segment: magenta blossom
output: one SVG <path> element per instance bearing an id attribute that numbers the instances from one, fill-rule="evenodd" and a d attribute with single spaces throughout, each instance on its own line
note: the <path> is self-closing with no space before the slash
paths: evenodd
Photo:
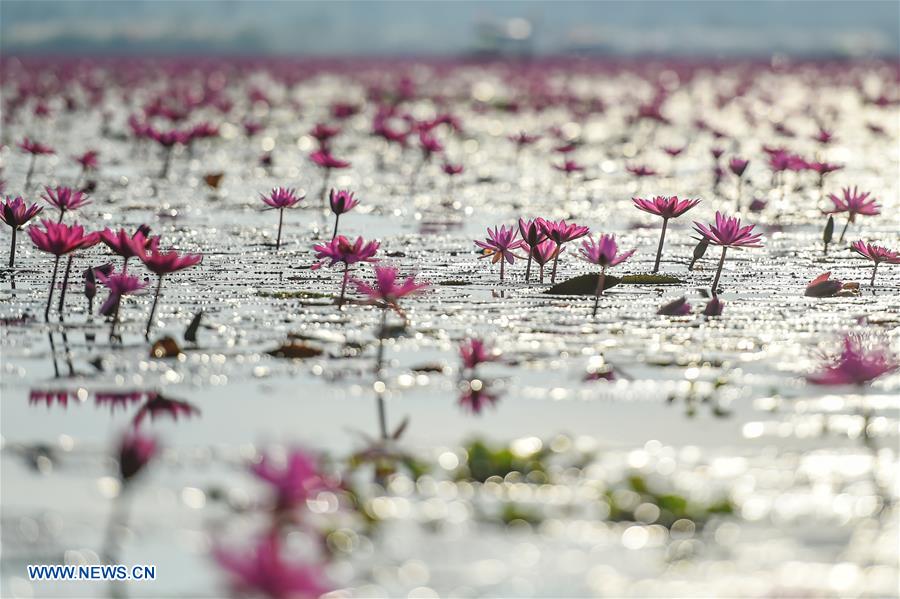
<path id="1" fill-rule="evenodd" d="M 0 219 L 11 228 L 11 243 L 9 261 L 9 269 L 14 267 L 16 244 L 17 231 L 44 209 L 36 204 L 28 206 L 21 196 L 14 198 L 7 196 L 6 200 L 0 204 Z"/>
<path id="2" fill-rule="evenodd" d="M 158 443 L 154 438 L 144 435 L 136 431 L 130 430 L 122 437 L 119 447 L 119 474 L 123 484 L 129 483 L 137 474 L 143 470 L 159 451 Z"/>
<path id="3" fill-rule="evenodd" d="M 632 200 L 636 208 L 645 212 L 659 216 L 663 219 L 663 223 L 654 266 L 652 273 L 658 272 L 666 233 L 668 220 L 672 218 L 677 218 L 700 203 L 699 199 L 693 200 L 687 199 L 681 200 L 676 196 L 668 197 L 658 196 L 652 199 L 633 198 Z"/>
<path id="4" fill-rule="evenodd" d="M 842 198 L 830 193 L 828 197 L 835 206 L 830 210 L 825 210 L 826 214 L 848 213 L 848 219 L 840 235 L 839 242 L 843 241 L 845 234 L 850 223 L 854 223 L 857 215 L 872 216 L 880 214 L 880 206 L 875 198 L 869 198 L 871 192 L 860 193 L 857 187 L 849 188 L 842 188 Z"/>
<path id="5" fill-rule="evenodd" d="M 91 203 L 85 194 L 69 187 L 61 186 L 54 189 L 45 186 L 45 195 L 41 196 L 45 201 L 56 207 L 59 212 L 59 220 L 61 221 L 66 211 L 73 211 Z"/>
<path id="6" fill-rule="evenodd" d="M 358 236 L 354 243 L 340 234 L 328 242 L 312 246 L 316 253 L 316 258 L 320 261 L 312 264 L 312 269 L 315 270 L 324 266 L 326 261 L 331 261 L 327 266 L 332 267 L 339 263 L 343 263 L 344 267 L 340 295 L 338 299 L 338 305 L 343 305 L 347 283 L 349 279 L 349 270 L 351 265 L 360 262 L 377 262 L 375 255 L 380 246 L 379 242 L 375 241 L 366 242 L 363 238 Z"/>
<path id="7" fill-rule="evenodd" d="M 900 368 L 900 362 L 892 353 L 887 345 L 876 339 L 857 334 L 849 334 L 844 337 L 840 355 L 827 357 L 822 368 L 818 373 L 807 377 L 808 382 L 819 385 L 853 385 L 862 386 L 885 374 L 892 372 Z"/>
<path id="8" fill-rule="evenodd" d="M 483 257 L 491 257 L 492 263 L 500 262 L 500 281 L 504 281 L 504 267 L 505 263 L 513 264 L 516 257 L 512 250 L 522 247 L 523 241 L 517 239 L 518 232 L 512 227 L 508 228 L 504 226 L 500 226 L 493 229 L 487 228 L 488 238 L 484 241 L 475 240 L 475 244 L 483 250 Z"/>
<path id="9" fill-rule="evenodd" d="M 380 304 L 384 308 L 399 310 L 398 300 L 404 297 L 421 292 L 430 286 L 426 283 L 416 282 L 414 277 L 410 276 L 402 282 L 398 282 L 398 272 L 396 268 L 387 266 L 374 266 L 375 281 L 373 285 L 358 279 L 352 279 L 359 293 L 368 298 L 370 302 Z"/>
<path id="10" fill-rule="evenodd" d="M 584 171 L 584 166 L 571 159 L 567 159 L 561 164 L 552 164 L 553 168 L 559 171 L 563 172 L 568 176 L 572 174 L 572 173 Z"/>
<path id="11" fill-rule="evenodd" d="M 525 245 L 532 248 L 540 244 L 546 237 L 544 230 L 544 220 L 540 217 L 530 220 L 522 218 L 518 219 L 518 228 Z M 530 282 L 530 274 L 532 259 L 532 255 L 529 251 L 526 270 L 526 282 Z"/>
<path id="12" fill-rule="evenodd" d="M 123 274 L 127 269 L 127 264 L 129 259 L 133 257 L 140 257 L 144 251 L 158 241 L 158 238 L 148 238 L 149 227 L 143 225 L 136 230 L 133 234 L 122 228 L 117 231 L 113 231 L 107 228 L 99 233 L 100 240 L 114 253 L 124 258 L 123 267 Z"/>
<path id="13" fill-rule="evenodd" d="M 89 247 L 96 244 L 99 238 L 97 233 L 86 234 L 82 226 L 75 224 L 71 226 L 46 220 L 42 220 L 44 231 L 37 227 L 29 227 L 28 232 L 35 246 L 40 250 L 55 255 L 54 266 L 51 278 L 47 304 L 45 310 L 45 320 L 49 320 L 49 313 L 61 256 L 72 253 L 76 250 Z M 71 259 L 65 273 L 67 278 L 71 263 Z"/>
<path id="14" fill-rule="evenodd" d="M 551 283 L 555 283 L 556 274 L 557 270 L 558 258 L 562 251 L 563 244 L 576 240 L 583 237 L 589 233 L 589 227 L 578 225 L 574 223 L 567 223 L 562 219 L 558 221 L 553 221 L 541 220 L 540 225 L 547 238 L 551 240 L 556 244 L 557 250 L 554 260 L 551 276 Z"/>
<path id="15" fill-rule="evenodd" d="M 78 156 L 73 156 L 74 161 L 81 165 L 83 173 L 85 172 L 99 168 L 98 152 L 94 150 L 89 150 Z"/>
<path id="16" fill-rule="evenodd" d="M 337 127 L 332 127 L 322 123 L 317 123 L 309 133 L 312 137 L 318 141 L 322 150 L 327 147 L 329 140 L 337 135 L 342 131 Z"/>
<path id="17" fill-rule="evenodd" d="M 293 188 L 278 187 L 272 189 L 268 195 L 261 195 L 261 199 L 269 208 L 265 209 L 279 209 L 279 220 L 277 237 L 276 242 L 276 250 L 280 249 L 280 245 L 283 221 L 283 213 L 284 209 L 293 207 L 306 197 L 299 193 Z"/>
<path id="18" fill-rule="evenodd" d="M 114 272 L 108 275 L 99 274 L 98 278 L 103 285 L 109 290 L 109 294 L 106 300 L 102 305 L 100 309 L 100 314 L 107 316 L 112 316 L 110 335 L 111 339 L 115 337 L 115 330 L 118 323 L 121 303 L 123 297 L 144 289 L 147 283 L 135 276 L 129 275 L 123 270 L 121 273 Z"/>
<path id="19" fill-rule="evenodd" d="M 151 309 L 145 332 L 145 338 L 149 338 L 149 336 L 161 290 L 162 280 L 165 275 L 191 267 L 198 264 L 202 261 L 202 254 L 180 254 L 176 251 L 162 252 L 155 245 L 147 251 L 142 249 L 139 257 L 147 268 L 157 276 L 157 284 Z"/>
<path id="20" fill-rule="evenodd" d="M 181 416 L 188 418 L 200 414 L 200 410 L 196 407 L 188 402 L 169 398 L 155 392 L 149 392 L 147 396 L 146 400 L 136 413 L 133 419 L 133 427 L 137 430 L 148 416 L 151 422 L 155 420 L 157 416 L 168 416 L 174 421 L 178 421 Z"/>
<path id="21" fill-rule="evenodd" d="M 647 167 L 643 165 L 632 165 L 625 167 L 627 171 L 634 176 L 640 178 L 656 175 L 658 173 L 651 168 Z"/>
<path id="22" fill-rule="evenodd" d="M 851 244 L 851 251 L 870 260 L 874 263 L 870 285 L 874 287 L 875 278 L 878 266 L 882 262 L 890 264 L 900 264 L 900 253 L 889 249 L 885 247 L 871 244 L 859 240 Z"/>
<path id="23" fill-rule="evenodd" d="M 561 253 L 565 250 L 559 246 L 552 240 L 547 239 L 532 247 L 525 244 L 529 251 L 529 259 L 533 259 L 539 266 L 539 280 L 542 285 L 544 281 L 544 267 L 551 259 L 555 261 Z"/>
<path id="24" fill-rule="evenodd" d="M 338 229 L 339 219 L 341 215 L 351 210 L 359 204 L 358 200 L 354 198 L 353 192 L 346 190 L 339 190 L 331 189 L 329 197 L 329 201 L 331 210 L 335 215 L 335 224 L 332 238 L 336 237 Z"/>
<path id="25" fill-rule="evenodd" d="M 338 487 L 331 481 L 327 480 L 320 470 L 315 455 L 300 449 L 291 449 L 283 462 L 270 455 L 263 455 L 259 461 L 251 466 L 251 472 L 258 478 L 270 485 L 275 494 L 275 508 L 285 511 L 304 506 L 307 500 L 315 497 L 319 492 Z"/>
<path id="26" fill-rule="evenodd" d="M 729 168 L 736 177 L 741 178 L 748 166 L 750 161 L 745 159 L 742 159 L 738 157 L 732 157 L 729 161 Z"/>
<path id="27" fill-rule="evenodd" d="M 441 167 L 443 172 L 452 178 L 464 172 L 464 168 L 462 164 L 453 164 L 449 162 L 444 162 Z"/>
<path id="28" fill-rule="evenodd" d="M 741 219 L 734 217 L 728 217 L 717 211 L 715 217 L 715 224 L 705 225 L 695 220 L 695 229 L 709 244 L 722 246 L 722 252 L 715 277 L 712 284 L 712 294 L 717 295 L 718 284 L 728 248 L 761 247 L 761 235 L 753 232 L 755 225 L 741 226 Z"/>
<path id="29" fill-rule="evenodd" d="M 622 263 L 628 259 L 635 253 L 635 249 L 619 254 L 618 246 L 614 235 L 603 234 L 596 242 L 592 237 L 584 241 L 580 250 L 582 259 L 601 267 L 595 294 L 595 300 L 592 314 L 595 318 L 599 302 L 599 298 L 603 291 L 605 282 L 605 273 L 606 269 Z"/>
<path id="30" fill-rule="evenodd" d="M 310 154 L 310 159 L 318 166 L 327 170 L 336 169 L 341 169 L 349 167 L 350 163 L 347 161 L 341 160 L 335 157 L 329 152 L 326 150 L 319 150 Z"/>
<path id="31" fill-rule="evenodd" d="M 35 166 L 37 157 L 41 155 L 55 154 L 55 150 L 51 147 L 25 137 L 22 141 L 17 144 L 22 151 L 30 155 L 30 159 L 28 168 L 23 186 L 25 190 L 29 189 Z"/>
<path id="32" fill-rule="evenodd" d="M 305 564 L 293 564 L 285 561 L 280 540 L 276 531 L 272 531 L 262 537 L 249 553 L 233 553 L 217 547 L 212 552 L 216 561 L 228 574 L 235 592 L 241 595 L 261 596 L 270 599 L 314 599 L 330 591 L 332 587 L 328 583 L 321 566 Z"/>
<path id="33" fill-rule="evenodd" d="M 479 365 L 483 363 L 495 362 L 500 360 L 500 352 L 489 345 L 480 339 L 472 338 L 463 342 L 459 348 L 459 352 L 464 369 L 474 369 Z"/>

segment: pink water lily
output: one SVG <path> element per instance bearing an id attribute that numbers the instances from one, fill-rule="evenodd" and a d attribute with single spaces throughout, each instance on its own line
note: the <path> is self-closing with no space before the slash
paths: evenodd
<path id="1" fill-rule="evenodd" d="M 636 208 L 645 212 L 659 216 L 663 219 L 663 223 L 654 266 L 652 273 L 658 272 L 666 233 L 668 220 L 679 217 L 699 204 L 701 200 L 680 199 L 676 196 L 668 197 L 658 196 L 652 199 L 632 198 L 633 203 Z"/>
<path id="2" fill-rule="evenodd" d="M 380 246 L 379 241 L 371 241 L 367 242 L 361 237 L 357 237 L 354 243 L 342 235 L 338 235 L 328 242 L 314 245 L 317 262 L 312 265 L 313 271 L 327 265 L 325 261 L 330 261 L 327 266 L 332 267 L 339 263 L 343 263 L 344 269 L 340 293 L 337 302 L 339 306 L 343 304 L 351 265 L 360 262 L 377 262 L 375 255 Z"/>
<path id="3" fill-rule="evenodd" d="M 590 227 L 578 225 L 574 223 L 567 223 L 562 219 L 558 221 L 550 221 L 542 219 L 539 223 L 546 237 L 551 240 L 556 244 L 556 252 L 551 273 L 551 283 L 555 283 L 558 262 L 558 258 L 562 251 L 563 244 L 579 239 L 587 235 L 590 231 Z"/>
<path id="4" fill-rule="evenodd" d="M 14 268 L 16 245 L 17 232 L 44 209 L 37 204 L 27 205 L 23 198 L 19 197 L 14 198 L 7 196 L 4 202 L 0 203 L 0 219 L 11 228 L 11 243 L 9 257 L 9 269 Z"/>
<path id="5" fill-rule="evenodd" d="M 842 195 L 830 194 L 828 197 L 833 204 L 833 208 L 824 212 L 828 214 L 848 213 L 848 219 L 843 228 L 839 239 L 839 243 L 844 241 L 843 240 L 850 223 L 854 223 L 857 215 L 870 216 L 874 216 L 880 214 L 880 206 L 875 198 L 870 197 L 871 192 L 859 192 L 857 187 L 851 188 L 842 188 Z"/>
<path id="6" fill-rule="evenodd" d="M 279 210 L 279 216 L 278 229 L 276 241 L 276 251 L 280 249 L 281 236 L 283 221 L 283 213 L 285 209 L 294 207 L 305 198 L 305 195 L 299 193 L 293 188 L 278 187 L 273 189 L 266 195 L 261 194 L 260 199 L 271 209 L 275 209 Z"/>
<path id="7" fill-rule="evenodd" d="M 59 221 L 61 222 L 66 212 L 75 210 L 91 203 L 85 194 L 70 187 L 61 186 L 55 188 L 45 187 L 45 194 L 40 197 L 59 210 Z"/>
<path id="8" fill-rule="evenodd" d="M 504 281 L 504 269 L 505 263 L 513 264 L 517 256 L 512 251 L 519 248 L 525 243 L 521 240 L 517 240 L 518 233 L 516 229 L 512 227 L 501 226 L 487 229 L 488 237 L 483 241 L 475 240 L 475 244 L 483 250 L 483 257 L 490 257 L 493 264 L 500 263 L 500 281 Z"/>
<path id="9" fill-rule="evenodd" d="M 149 249 L 141 249 L 139 256 L 146 267 L 157 276 L 157 283 L 152 304 L 145 331 L 145 338 L 149 338 L 150 332 L 153 322 L 164 276 L 199 264 L 202 260 L 202 254 L 181 254 L 175 251 L 162 252 L 154 245 Z"/>
<path id="10" fill-rule="evenodd" d="M 715 217 L 715 224 L 705 225 L 695 220 L 695 229 L 709 244 L 721 246 L 722 251 L 717 270 L 712 285 L 713 296 L 717 294 L 718 285 L 725 259 L 727 249 L 748 247 L 752 248 L 761 247 L 761 235 L 754 232 L 755 225 L 742 226 L 740 218 L 727 216 L 717 211 Z"/>
<path id="11" fill-rule="evenodd" d="M 604 290 L 606 269 L 623 263 L 635 253 L 635 249 L 619 254 L 618 246 L 614 235 L 608 235 L 604 234 L 596 241 L 592 238 L 583 241 L 580 251 L 583 259 L 590 263 L 600 266 L 600 273 L 598 279 L 592 316 L 596 316 L 600 296 Z"/>
<path id="12" fill-rule="evenodd" d="M 807 377 L 808 382 L 819 385 L 854 385 L 861 386 L 900 368 L 900 362 L 890 350 L 887 344 L 876 338 L 858 334 L 848 334 L 843 339 L 841 352 L 835 356 L 827 356 L 820 371 Z"/>
<path id="13" fill-rule="evenodd" d="M 339 190 L 331 189 L 329 196 L 329 203 L 332 213 L 335 214 L 335 224 L 332 238 L 337 236 L 339 220 L 340 216 L 356 207 L 359 203 L 352 192 L 348 190 Z"/>
<path id="14" fill-rule="evenodd" d="M 875 283 L 875 278 L 879 264 L 883 262 L 889 264 L 900 264 L 900 253 L 889 249 L 885 247 L 876 245 L 859 240 L 851 244 L 850 251 L 872 261 L 873 263 L 873 270 L 870 284 L 873 288 Z"/>

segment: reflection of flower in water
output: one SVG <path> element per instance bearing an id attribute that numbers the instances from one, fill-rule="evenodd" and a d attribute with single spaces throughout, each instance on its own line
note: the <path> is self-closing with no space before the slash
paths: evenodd
<path id="1" fill-rule="evenodd" d="M 42 403 L 49 407 L 55 404 L 61 405 L 64 407 L 68 407 L 68 402 L 70 394 L 67 390 L 49 391 L 33 390 L 30 391 L 29 400 L 29 405 L 37 405 Z"/>
<path id="2" fill-rule="evenodd" d="M 135 428 L 139 427 L 144 419 L 149 415 L 151 421 L 155 420 L 157 415 L 170 415 L 175 422 L 182 416 L 189 417 L 200 414 L 200 410 L 188 402 L 167 398 L 157 393 L 149 393 L 147 400 L 135 415 L 133 423 Z"/>

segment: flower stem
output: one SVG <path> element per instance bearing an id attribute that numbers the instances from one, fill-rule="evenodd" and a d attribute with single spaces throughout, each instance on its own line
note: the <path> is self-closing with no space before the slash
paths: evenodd
<path id="1" fill-rule="evenodd" d="M 160 296 L 162 282 L 163 278 L 162 275 L 158 275 L 158 280 L 152 305 L 145 331 L 145 339 L 149 340 L 149 336 L 157 307 L 158 300 Z"/>
<path id="2" fill-rule="evenodd" d="M 526 283 L 530 282 L 530 273 L 532 262 L 532 256 L 531 251 L 529 251 L 528 260 L 527 258 L 526 275 Z"/>
<path id="3" fill-rule="evenodd" d="M 59 317 L 62 321 L 63 315 L 64 305 L 68 281 L 73 262 L 74 254 L 69 254 L 65 270 L 58 304 Z"/>
<path id="4" fill-rule="evenodd" d="M 501 284 L 504 280 L 504 277 L 505 259 L 504 259 L 501 254 L 501 259 L 500 264 L 501 262 L 500 271 L 500 280 Z"/>
<path id="5" fill-rule="evenodd" d="M 726 255 L 727 246 L 722 246 L 722 253 L 718 265 L 717 269 L 716 274 L 713 281 L 711 291 L 713 296 L 717 296 L 717 290 L 720 277 L 723 267 Z"/>
<path id="6" fill-rule="evenodd" d="M 874 265 L 872 275 L 870 282 L 870 286 L 874 288 L 875 284 L 875 279 L 877 271 L 878 263 L 879 262 L 875 262 Z"/>
<path id="7" fill-rule="evenodd" d="M 849 226 L 850 222 L 851 222 L 849 218 L 848 219 L 843 228 L 842 229 L 841 234 L 839 238 L 839 243 L 842 243 L 844 239 L 845 234 Z"/>
<path id="8" fill-rule="evenodd" d="M 44 315 L 45 321 L 49 321 L 49 313 L 52 301 L 53 293 L 54 289 L 60 260 L 59 254 L 55 259 L 53 272 L 51 279 L 50 286 L 47 303 Z"/>
<path id="9" fill-rule="evenodd" d="M 595 300 L 592 313 L 592 317 L 596 317 L 599 302 L 599 298 L 603 291 L 605 283 L 605 267 L 601 267 L 601 271 L 598 278 L 598 282 L 597 287 L 595 293 Z"/>
<path id="10" fill-rule="evenodd" d="M 14 265 L 16 246 L 17 227 L 13 226 L 12 229 L 12 237 L 10 250 L 9 261 L 9 268 L 12 269 Z"/>
<path id="11" fill-rule="evenodd" d="M 283 207 L 279 211 L 279 219 L 277 236 L 276 245 L 276 251 L 280 249 L 281 235 L 282 231 L 283 217 Z"/>
<path id="12" fill-rule="evenodd" d="M 174 146 L 168 146 L 165 155 L 164 160 L 161 171 L 158 178 L 167 179 L 170 167 L 172 151 Z"/>
<path id="13" fill-rule="evenodd" d="M 740 213 L 741 209 L 743 180 L 742 176 L 739 176 L 737 183 L 736 208 L 736 212 Z"/>
<path id="14" fill-rule="evenodd" d="M 667 228 L 668 219 L 664 218 L 656 256 L 655 264 L 652 272 L 657 273 L 659 269 L 664 242 Z"/>
<path id="15" fill-rule="evenodd" d="M 332 239 L 336 238 L 338 230 L 338 226 L 339 220 L 340 215 L 336 215 L 335 218 L 334 230 L 333 231 Z"/>
<path id="16" fill-rule="evenodd" d="M 349 264 L 345 262 L 344 274 L 343 272 L 342 282 L 339 299 L 338 300 L 338 306 L 342 306 L 344 302 L 345 296 L 346 287 L 348 282 L 349 274 Z"/>
<path id="17" fill-rule="evenodd" d="M 376 358 L 376 378 L 380 381 L 382 373 L 384 350 L 384 339 L 387 317 L 388 306 L 384 304 L 382 311 L 379 330 L 378 334 L 379 340 L 378 350 Z M 388 440 L 385 404 L 384 402 L 383 393 L 376 389 L 376 394 L 381 440 Z"/>
<path id="18" fill-rule="evenodd" d="M 553 265 L 551 273 L 551 284 L 555 284 L 555 280 L 556 276 L 558 259 L 560 252 L 561 244 L 557 243 L 556 245 L 556 249 L 554 253 L 554 258 Z"/>

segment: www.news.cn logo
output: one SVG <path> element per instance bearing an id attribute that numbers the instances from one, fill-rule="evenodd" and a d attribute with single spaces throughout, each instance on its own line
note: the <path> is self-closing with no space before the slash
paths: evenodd
<path id="1" fill-rule="evenodd" d="M 118 564 L 114 565 L 27 565 L 29 579 L 34 581 L 45 580 L 100 581 L 129 581 L 156 580 L 156 565 L 139 565 L 129 566 Z"/>

